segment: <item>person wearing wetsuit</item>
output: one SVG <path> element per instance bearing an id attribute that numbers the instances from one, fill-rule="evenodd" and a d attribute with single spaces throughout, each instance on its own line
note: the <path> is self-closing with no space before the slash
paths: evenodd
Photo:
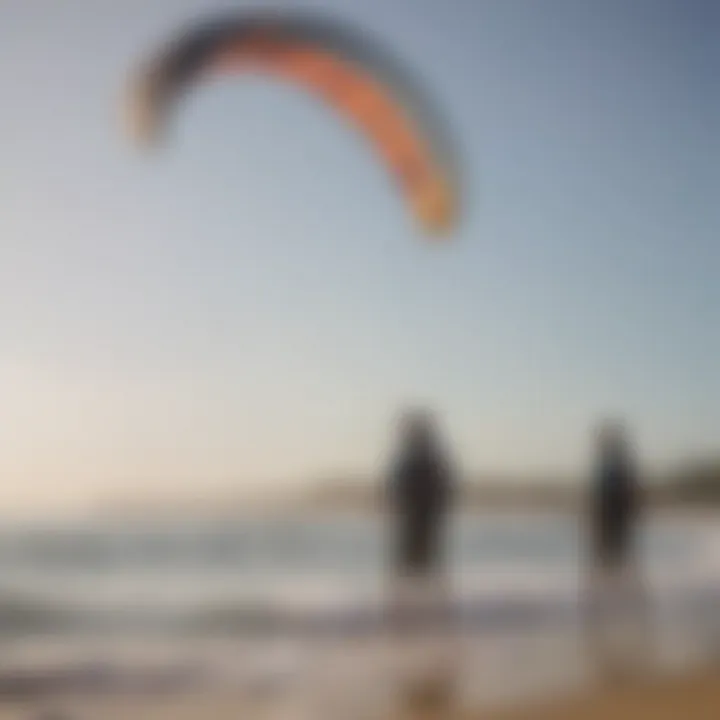
<path id="1" fill-rule="evenodd" d="M 391 628 L 402 637 L 427 637 L 426 630 L 436 640 L 422 650 L 424 667 L 412 669 L 402 680 L 400 693 L 409 708 L 434 707 L 436 712 L 449 706 L 454 696 L 456 678 L 455 653 L 451 634 L 433 635 L 434 630 L 445 627 L 450 607 L 444 555 L 446 534 L 454 486 L 454 473 L 432 418 L 428 413 L 415 411 L 407 414 L 402 420 L 400 442 L 387 485 L 391 527 L 391 601 L 390 610 Z"/>
<path id="2" fill-rule="evenodd" d="M 401 577 L 427 577 L 440 573 L 443 566 L 444 533 L 452 493 L 453 479 L 449 461 L 442 447 L 432 419 L 427 413 L 415 411 L 406 415 L 401 425 L 400 446 L 389 479 L 389 496 L 394 538 L 392 548 L 394 572 Z"/>
<path id="3" fill-rule="evenodd" d="M 588 629 L 594 652 L 600 650 L 605 661 L 607 657 L 608 628 L 616 627 L 619 619 L 632 617 L 634 631 L 643 634 L 638 639 L 640 652 L 650 648 L 651 635 L 647 599 L 636 557 L 637 530 L 640 518 L 641 502 L 638 472 L 625 430 L 619 423 L 606 423 L 601 428 L 598 439 L 597 454 L 592 489 L 589 518 L 590 569 Z"/>
<path id="4" fill-rule="evenodd" d="M 601 428 L 599 439 L 590 518 L 592 563 L 595 570 L 606 570 L 623 571 L 633 558 L 635 542 L 635 534 L 639 513 L 639 492 L 637 472 L 623 427 L 615 423 L 609 423 Z"/>

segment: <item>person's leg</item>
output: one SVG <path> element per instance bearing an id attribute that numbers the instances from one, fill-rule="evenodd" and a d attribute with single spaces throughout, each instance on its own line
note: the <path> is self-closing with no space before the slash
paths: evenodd
<path id="1" fill-rule="evenodd" d="M 606 515 L 598 519 L 593 535 L 583 607 L 583 616 L 585 636 L 590 657 L 603 673 L 614 664 L 614 648 L 619 606 L 625 601 L 622 589 L 623 549 L 616 519 Z"/>
<path id="2" fill-rule="evenodd" d="M 402 649 L 398 654 L 405 659 L 402 684 L 398 691 L 402 707 L 410 712 L 412 717 L 424 716 L 441 718 L 451 707 L 455 693 L 457 654 L 451 629 L 444 621 L 447 598 L 446 592 L 448 585 L 445 577 L 438 573 L 425 572 L 409 577 L 403 587 L 401 632 L 394 634 L 396 645 Z"/>
<path id="3" fill-rule="evenodd" d="M 606 617 L 607 613 L 606 602 L 608 578 L 608 570 L 601 558 L 593 557 L 587 575 L 581 606 L 581 616 L 586 648 L 592 662 L 604 662 L 606 652 L 605 641 Z"/>
<path id="4" fill-rule="evenodd" d="M 614 675 L 637 669 L 639 664 L 645 667 L 652 658 L 654 649 L 653 626 L 650 603 L 642 575 L 634 558 L 625 558 L 611 552 L 592 568 L 586 597 L 585 620 L 585 630 L 590 654 L 602 672 L 609 672 Z"/>
<path id="5" fill-rule="evenodd" d="M 629 555 L 622 568 L 622 586 L 624 618 L 625 623 L 629 630 L 628 634 L 631 642 L 630 652 L 633 663 L 645 666 L 652 663 L 656 651 L 655 640 L 655 624 L 653 618 L 652 605 L 649 592 L 638 561 L 634 555 Z"/>
<path id="6" fill-rule="evenodd" d="M 456 677 L 455 666 L 457 652 L 452 644 L 451 629 L 446 621 L 450 604 L 449 580 L 440 543 L 441 538 L 438 518 L 427 517 L 417 519 L 408 530 L 403 570 L 394 594 L 395 610 L 395 642 L 403 648 L 399 654 L 407 658 L 409 662 L 400 692 L 402 706 L 416 714 L 425 712 L 441 713 L 449 708 L 454 694 Z"/>

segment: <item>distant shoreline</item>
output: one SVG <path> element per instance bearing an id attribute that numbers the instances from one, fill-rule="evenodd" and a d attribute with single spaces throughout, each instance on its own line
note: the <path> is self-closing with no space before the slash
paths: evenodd
<path id="1" fill-rule="evenodd" d="M 317 514 L 376 516 L 383 513 L 383 499 L 377 485 L 336 483 L 314 488 L 302 494 L 292 493 L 290 497 L 262 502 L 257 499 L 232 498 L 226 499 L 215 497 L 203 499 L 154 498 L 151 502 L 138 499 L 122 502 L 109 502 L 95 508 L 91 515 L 95 517 L 112 518 L 151 517 L 155 519 L 193 517 L 233 520 L 244 517 L 305 517 Z M 472 515 L 493 512 L 571 513 L 582 514 L 589 502 L 588 490 L 565 485 L 507 485 L 466 485 L 461 491 L 455 505 L 461 512 Z M 681 485 L 654 484 L 643 490 L 647 512 L 684 516 L 713 516 L 720 513 L 720 497 L 712 493 L 684 493 Z"/>

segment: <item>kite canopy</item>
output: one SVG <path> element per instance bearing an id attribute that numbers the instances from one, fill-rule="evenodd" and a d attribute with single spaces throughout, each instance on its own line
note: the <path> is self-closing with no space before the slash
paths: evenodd
<path id="1" fill-rule="evenodd" d="M 129 104 L 132 135 L 140 144 L 152 145 L 164 135 L 177 100 L 193 83 L 218 74 L 263 73 L 304 87 L 323 100 L 364 134 L 390 172 L 422 227 L 430 233 L 440 235 L 452 231 L 459 215 L 459 185 L 458 170 L 444 124 L 416 84 L 398 63 L 361 34 L 321 17 L 273 12 L 248 11 L 193 25 L 160 50 L 131 81 Z"/>

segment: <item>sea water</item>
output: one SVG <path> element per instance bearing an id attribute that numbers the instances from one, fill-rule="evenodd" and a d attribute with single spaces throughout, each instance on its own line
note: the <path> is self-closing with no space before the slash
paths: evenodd
<path id="1" fill-rule="evenodd" d="M 168 661 L 205 659 L 221 677 L 252 683 L 297 683 L 313 669 L 317 678 L 336 673 L 335 688 L 361 685 L 362 673 L 384 674 L 376 640 L 369 637 L 337 638 L 321 633 L 324 617 L 340 619 L 381 607 L 386 578 L 385 528 L 380 518 L 356 515 L 308 515 L 301 517 L 259 517 L 225 521 L 88 521 L 60 524 L 3 524 L 0 528 L 0 627 L 6 663 L 30 658 L 147 657 L 151 650 Z M 510 513 L 465 514 L 456 521 L 448 542 L 448 563 L 454 597 L 465 623 L 460 642 L 463 660 L 459 674 L 470 691 L 485 698 L 565 684 L 586 674 L 579 638 L 579 608 L 584 579 L 583 527 L 569 513 Z M 639 561 L 652 603 L 654 619 L 665 655 L 681 666 L 708 649 L 720 588 L 720 524 L 716 518 L 657 516 L 642 526 Z M 316 635 L 279 632 L 270 620 L 287 617 L 315 617 Z"/>

